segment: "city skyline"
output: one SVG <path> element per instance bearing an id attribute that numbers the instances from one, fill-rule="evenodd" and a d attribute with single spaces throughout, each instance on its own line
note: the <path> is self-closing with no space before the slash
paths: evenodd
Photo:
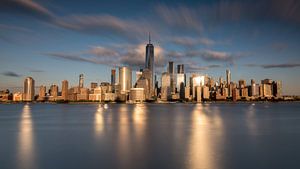
<path id="1" fill-rule="evenodd" d="M 83 2 L 77 1 L 71 4 L 67 2 L 53 1 L 5 1 L 0 6 L 1 11 L 0 34 L 1 65 L 0 70 L 0 89 L 21 90 L 24 79 L 28 76 L 34 77 L 36 86 L 45 85 L 49 88 L 53 83 L 60 85 L 62 80 L 69 80 L 69 86 L 78 86 L 78 74 L 85 74 L 85 84 L 93 82 L 110 82 L 111 76 L 111 69 L 120 66 L 127 66 L 132 67 L 133 71 L 144 67 L 146 54 L 145 47 L 148 41 L 148 33 L 151 32 L 151 42 L 155 47 L 155 70 L 159 74 L 165 71 L 169 61 L 174 61 L 175 65 L 184 64 L 186 72 L 197 72 L 217 78 L 221 76 L 226 79 L 225 69 L 231 70 L 231 81 L 237 82 L 241 79 L 246 79 L 249 86 L 251 79 L 258 81 L 268 78 L 283 81 L 283 94 L 292 95 L 300 95 L 299 78 L 298 73 L 300 69 L 299 52 L 300 37 L 299 26 L 299 2 L 289 0 L 285 3 L 280 1 L 260 1 L 256 4 L 245 1 L 198 1 L 180 2 L 166 1 L 162 2 L 156 1 L 149 2 L 129 3 L 118 1 L 103 4 L 95 2 Z M 126 9 L 113 5 L 117 2 L 125 5 Z M 268 11 L 264 15 L 262 10 L 267 7 Z"/>

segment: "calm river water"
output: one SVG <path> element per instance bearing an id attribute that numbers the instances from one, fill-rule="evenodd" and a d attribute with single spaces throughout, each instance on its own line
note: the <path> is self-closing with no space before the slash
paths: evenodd
<path id="1" fill-rule="evenodd" d="M 300 167 L 300 103 L 241 103 L 237 104 L 221 103 L 205 104 L 110 104 L 106 105 L 88 104 L 20 104 L 0 105 L 0 169 L 116 169 L 222 169 L 283 169 Z"/>

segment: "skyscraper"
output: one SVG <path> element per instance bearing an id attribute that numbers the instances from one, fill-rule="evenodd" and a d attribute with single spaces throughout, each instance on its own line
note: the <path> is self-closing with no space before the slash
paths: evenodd
<path id="1" fill-rule="evenodd" d="M 41 85 L 39 89 L 39 94 L 38 99 L 39 101 L 43 101 L 45 99 L 46 93 L 46 86 Z"/>
<path id="2" fill-rule="evenodd" d="M 84 76 L 85 75 L 81 74 L 79 76 L 79 88 L 83 88 L 84 84 Z"/>
<path id="3" fill-rule="evenodd" d="M 250 92 L 251 90 L 250 96 L 256 96 L 257 94 L 256 88 L 256 84 L 254 79 L 251 79 L 251 88 Z"/>
<path id="4" fill-rule="evenodd" d="M 152 73 L 151 79 L 150 82 L 151 80 L 151 85 L 150 85 L 153 89 L 154 84 L 153 80 L 154 74 L 154 47 L 152 43 L 151 45 L 151 41 L 150 32 L 149 34 L 149 42 L 146 46 L 146 55 L 145 60 L 146 58 L 145 63 L 145 68 L 150 70 Z M 152 89 L 151 89 L 152 91 L 154 90 Z"/>
<path id="5" fill-rule="evenodd" d="M 168 68 L 168 73 L 170 74 L 174 74 L 174 62 L 173 61 L 169 61 Z"/>
<path id="6" fill-rule="evenodd" d="M 58 95 L 58 86 L 54 84 L 50 86 L 50 95 L 53 96 L 53 97 L 55 100 Z"/>
<path id="7" fill-rule="evenodd" d="M 62 99 L 64 100 L 68 100 L 68 81 L 67 80 L 63 80 L 62 83 Z"/>
<path id="8" fill-rule="evenodd" d="M 119 70 L 119 77 L 120 91 L 123 95 L 124 94 L 127 92 L 129 92 L 132 86 L 132 72 L 131 68 L 127 67 L 120 67 Z"/>
<path id="9" fill-rule="evenodd" d="M 116 81 L 116 71 L 117 70 L 113 69 L 111 71 L 111 85 L 115 85 Z"/>
<path id="10" fill-rule="evenodd" d="M 24 99 L 22 100 L 27 101 L 33 101 L 34 99 L 35 89 L 34 91 L 35 87 L 34 84 L 35 82 L 33 78 L 31 77 L 27 77 L 24 81 Z"/>
<path id="11" fill-rule="evenodd" d="M 227 69 L 226 72 L 226 84 L 228 88 L 231 82 L 231 74 L 230 70 Z"/>
<path id="12" fill-rule="evenodd" d="M 175 85 L 176 81 L 175 83 L 174 70 L 174 62 L 173 61 L 169 61 L 168 68 L 168 72 L 170 76 L 170 82 L 171 80 L 170 88 L 171 92 L 175 93 L 173 92 L 175 92 L 176 84 Z"/>
<path id="13" fill-rule="evenodd" d="M 169 100 L 169 99 L 171 96 L 171 91 L 170 87 L 171 85 L 171 81 L 170 74 L 167 72 L 166 72 L 162 74 L 161 81 L 161 100 L 165 100 L 163 101 Z"/>
<path id="14" fill-rule="evenodd" d="M 180 64 L 178 65 L 177 66 L 177 73 L 179 74 L 183 74 L 184 72 L 184 64 Z"/>
<path id="15" fill-rule="evenodd" d="M 177 64 L 177 70 L 176 81 L 176 85 L 177 91 L 178 91 L 182 90 L 179 88 L 182 87 L 184 88 L 186 84 L 184 83 L 186 83 L 186 79 L 184 78 L 186 78 L 184 72 L 184 66 L 183 64 L 179 64 L 178 66 Z"/>

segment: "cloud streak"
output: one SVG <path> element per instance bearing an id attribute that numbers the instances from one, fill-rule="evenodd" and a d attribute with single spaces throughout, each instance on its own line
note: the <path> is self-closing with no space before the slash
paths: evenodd
<path id="1" fill-rule="evenodd" d="M 5 71 L 7 72 L 3 72 L 2 75 L 10 77 L 21 77 L 22 75 L 16 73 L 11 71 Z"/>
<path id="2" fill-rule="evenodd" d="M 201 66 L 194 63 L 190 63 L 185 65 L 186 72 L 195 72 L 202 71 L 210 69 L 218 68 L 222 67 L 221 65 L 213 64 L 214 65 Z"/>
<path id="3" fill-rule="evenodd" d="M 300 63 L 283 63 L 281 64 L 261 64 L 263 65 L 255 64 L 247 64 L 244 66 L 251 67 L 260 67 L 265 69 L 280 68 L 291 68 L 300 67 Z"/>
<path id="4" fill-rule="evenodd" d="M 164 5 L 160 5 L 156 7 L 156 11 L 157 13 L 164 22 L 165 23 L 170 26 L 176 29 L 178 28 L 182 30 L 193 31 L 200 33 L 202 32 L 204 28 L 202 23 L 199 18 L 196 11 L 192 9 L 183 6 L 175 7 L 177 8 L 168 7 Z"/>
<path id="5" fill-rule="evenodd" d="M 145 44 L 140 44 L 138 45 L 123 45 L 101 46 L 95 46 L 91 47 L 87 50 L 75 53 L 70 54 L 65 52 L 53 52 L 43 53 L 41 54 L 53 58 L 66 60 L 80 62 L 90 63 L 95 64 L 99 64 L 111 66 L 130 66 L 134 68 L 134 69 L 138 69 L 144 67 L 145 59 Z M 163 55 L 164 51 L 160 46 L 156 46 L 155 51 L 155 66 L 159 68 L 162 67 L 166 64 L 166 60 Z"/>

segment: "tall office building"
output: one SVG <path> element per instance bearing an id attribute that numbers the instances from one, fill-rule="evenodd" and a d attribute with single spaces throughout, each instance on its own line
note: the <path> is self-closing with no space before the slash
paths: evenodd
<path id="1" fill-rule="evenodd" d="M 179 64 L 178 66 L 177 64 L 177 71 L 176 80 L 176 84 L 177 92 L 183 90 L 185 90 L 180 88 L 182 87 L 184 88 L 186 84 L 186 77 L 184 73 L 184 66 L 183 64 Z"/>
<path id="2" fill-rule="evenodd" d="M 272 92 L 272 80 L 270 79 L 265 79 L 261 81 L 261 92 L 260 92 L 263 97 L 271 97 L 273 95 Z"/>
<path id="3" fill-rule="evenodd" d="M 246 87 L 246 80 L 241 79 L 240 81 L 239 79 L 239 87 L 240 89 Z"/>
<path id="4" fill-rule="evenodd" d="M 50 86 L 50 95 L 54 97 L 52 98 L 56 98 L 58 95 L 58 86 L 54 84 Z"/>
<path id="5" fill-rule="evenodd" d="M 168 66 L 168 73 L 170 74 L 174 74 L 174 62 L 173 61 L 169 61 Z"/>
<path id="6" fill-rule="evenodd" d="M 154 65 L 154 47 L 152 43 L 151 45 L 151 41 L 150 32 L 149 34 L 149 42 L 146 46 L 146 55 L 145 60 L 146 58 L 145 63 L 145 68 L 150 70 L 152 73 L 151 83 L 151 87 L 155 86 L 154 85 L 153 79 L 155 70 Z M 152 88 L 151 90 L 153 90 Z"/>
<path id="7" fill-rule="evenodd" d="M 111 71 L 111 85 L 115 85 L 116 81 L 116 71 L 117 70 L 113 69 Z"/>
<path id="8" fill-rule="evenodd" d="M 226 72 L 226 84 L 228 88 L 231 82 L 231 74 L 230 70 L 227 69 Z"/>
<path id="9" fill-rule="evenodd" d="M 24 96 L 23 100 L 26 101 L 32 101 L 34 100 L 35 88 L 35 84 L 34 84 L 35 82 L 33 78 L 31 77 L 27 77 L 24 81 Z"/>
<path id="10" fill-rule="evenodd" d="M 176 75 L 176 86 L 177 92 L 179 92 L 181 87 L 185 87 L 185 74 L 179 73 L 177 74 Z"/>
<path id="11" fill-rule="evenodd" d="M 196 87 L 199 86 L 204 86 L 205 84 L 205 76 L 196 74 L 192 74 L 192 76 L 190 78 L 190 87 L 193 99 L 195 100 L 196 98 Z"/>
<path id="12" fill-rule="evenodd" d="M 249 91 L 251 91 L 249 95 L 252 96 L 256 96 L 257 94 L 256 88 L 256 84 L 254 79 L 251 79 L 251 90 Z"/>
<path id="13" fill-rule="evenodd" d="M 41 85 L 39 89 L 39 93 L 38 100 L 43 101 L 45 99 L 46 93 L 46 86 Z"/>
<path id="14" fill-rule="evenodd" d="M 62 99 L 64 100 L 68 100 L 68 81 L 67 80 L 63 80 L 62 83 L 62 92 L 61 96 L 62 94 Z"/>
<path id="15" fill-rule="evenodd" d="M 125 67 L 120 67 L 119 70 L 119 77 L 120 91 L 122 94 L 126 94 L 124 93 L 129 92 L 132 86 L 132 72 L 131 68 L 127 67 L 123 66 Z"/>
<path id="16" fill-rule="evenodd" d="M 170 76 L 170 84 L 171 82 L 170 87 L 170 89 L 173 94 L 175 92 L 176 84 L 174 73 L 174 63 L 173 61 L 169 61 L 168 68 L 168 72 Z"/>
<path id="17" fill-rule="evenodd" d="M 282 81 L 274 81 L 273 84 L 273 89 L 272 87 L 273 95 L 277 97 L 281 97 L 282 93 Z"/>
<path id="18" fill-rule="evenodd" d="M 79 88 L 83 88 L 84 86 L 84 76 L 85 75 L 81 74 L 79 76 Z"/>
<path id="19" fill-rule="evenodd" d="M 177 65 L 177 73 L 180 74 L 184 74 L 184 64 L 181 64 Z"/>
<path id="20" fill-rule="evenodd" d="M 166 72 L 162 74 L 161 81 L 161 100 L 164 100 L 165 101 L 170 99 L 171 95 L 171 78 L 169 73 L 167 72 Z"/>

